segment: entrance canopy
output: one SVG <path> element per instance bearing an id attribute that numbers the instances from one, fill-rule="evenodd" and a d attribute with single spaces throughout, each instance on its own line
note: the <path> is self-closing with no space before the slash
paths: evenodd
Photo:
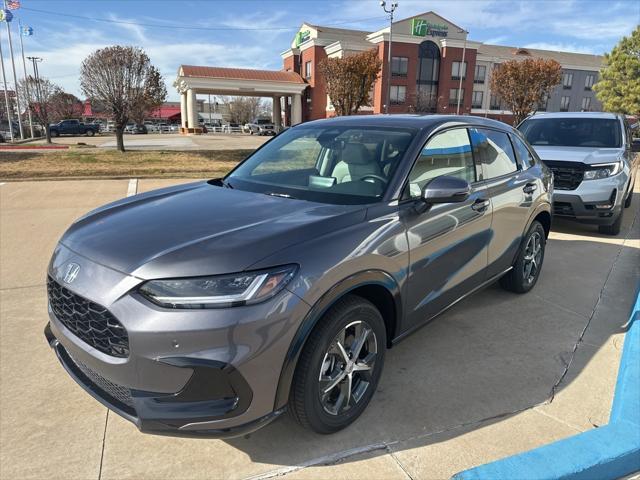
<path id="1" fill-rule="evenodd" d="M 181 95 L 182 129 L 183 133 L 200 133 L 196 99 L 196 94 L 272 97 L 274 101 L 273 116 L 274 122 L 278 128 L 281 122 L 281 97 L 291 97 L 291 124 L 301 123 L 302 117 L 302 94 L 308 85 L 297 72 L 285 71 L 261 70 L 183 65 L 179 68 L 177 77 L 173 84 Z"/>

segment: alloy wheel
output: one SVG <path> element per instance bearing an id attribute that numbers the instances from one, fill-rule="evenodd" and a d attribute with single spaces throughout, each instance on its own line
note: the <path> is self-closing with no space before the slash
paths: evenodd
<path id="1" fill-rule="evenodd" d="M 371 326 L 364 321 L 354 321 L 345 326 L 334 338 L 323 358 L 318 379 L 320 401 L 325 412 L 334 416 L 340 415 L 356 405 L 362 400 L 367 390 L 370 386 L 378 348 L 376 336 Z"/>
<path id="2" fill-rule="evenodd" d="M 531 285 L 538 274 L 540 268 L 542 255 L 542 238 L 539 232 L 535 231 L 529 238 L 525 248 L 523 266 L 523 276 L 526 283 Z"/>

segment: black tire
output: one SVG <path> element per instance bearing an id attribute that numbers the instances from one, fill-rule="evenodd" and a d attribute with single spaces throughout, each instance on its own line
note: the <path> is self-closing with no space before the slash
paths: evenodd
<path id="1" fill-rule="evenodd" d="M 526 293 L 532 289 L 537 282 L 543 264 L 546 242 L 545 230 L 539 221 L 534 221 L 527 232 L 524 238 L 512 269 L 500 279 L 500 286 L 506 290 L 517 293 Z M 531 252 L 529 250 L 534 237 L 538 240 L 540 247 L 538 257 L 534 252 L 535 264 L 535 274 L 532 267 L 528 270 L 531 261 L 527 260 L 530 256 Z"/>
<path id="2" fill-rule="evenodd" d="M 86 132 L 86 136 L 90 137 L 94 136 L 95 132 L 92 130 L 87 130 Z"/>
<path id="3" fill-rule="evenodd" d="M 632 203 L 633 191 L 633 187 L 632 187 L 624 203 L 624 208 L 628 208 L 630 207 Z"/>
<path id="4" fill-rule="evenodd" d="M 59 135 L 60 134 L 56 131 L 54 130 L 50 132 L 50 136 L 53 137 L 58 137 Z"/>
<path id="5" fill-rule="evenodd" d="M 614 236 L 619 234 L 621 230 L 622 222 L 623 219 L 624 207 L 620 212 L 616 219 L 612 224 L 608 225 L 601 225 L 598 227 L 599 233 Z"/>
<path id="6" fill-rule="evenodd" d="M 383 369 L 386 344 L 386 331 L 384 321 L 380 313 L 372 303 L 358 296 L 347 295 L 330 308 L 313 330 L 303 349 L 295 371 L 289 401 L 289 410 L 294 419 L 304 427 L 322 434 L 334 433 L 346 427 L 357 419 L 365 409 L 375 392 Z M 321 397 L 321 377 L 328 361 L 332 365 L 331 369 L 339 374 L 350 368 L 340 368 L 334 357 L 328 357 L 336 349 L 338 335 L 355 327 L 361 325 L 360 335 L 355 335 L 351 345 L 347 344 L 351 336 L 345 335 L 343 351 L 351 355 L 357 336 L 361 337 L 363 330 L 368 329 L 367 342 L 375 342 L 376 349 L 371 368 L 368 372 L 353 371 L 351 378 L 346 377 L 327 393 Z M 345 411 L 340 411 L 340 406 L 336 406 L 336 413 L 330 413 L 326 408 L 337 391 L 341 395 L 347 381 L 353 381 L 351 389 L 346 385 L 352 405 L 348 399 Z M 357 359 L 364 361 L 372 355 L 363 348 Z M 324 386 L 334 382 L 325 380 Z M 356 395 L 364 387 L 358 400 Z M 334 403 L 338 405 L 339 397 Z M 371 346 L 367 343 L 366 350 Z"/>

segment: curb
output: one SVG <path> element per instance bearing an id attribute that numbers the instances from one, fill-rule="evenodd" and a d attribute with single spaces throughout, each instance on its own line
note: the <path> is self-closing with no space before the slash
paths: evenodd
<path id="1" fill-rule="evenodd" d="M 11 150 L 60 150 L 67 149 L 70 147 L 67 145 L 0 145 L 0 150 L 10 151 Z"/>
<path id="2" fill-rule="evenodd" d="M 628 323 L 629 327 L 625 336 L 624 347 L 619 369 L 609 424 L 544 446 L 463 471 L 453 476 L 452 480 L 492 480 L 502 478 L 551 479 L 615 479 L 640 471 L 640 292 L 638 292 Z"/>

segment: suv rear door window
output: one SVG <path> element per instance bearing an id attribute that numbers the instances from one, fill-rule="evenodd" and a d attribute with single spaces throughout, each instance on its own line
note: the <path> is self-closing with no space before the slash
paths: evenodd
<path id="1" fill-rule="evenodd" d="M 520 138 L 515 135 L 511 135 L 511 139 L 514 147 L 521 164 L 524 169 L 527 169 L 535 165 L 535 161 L 531 153 L 525 144 Z"/>
<path id="2" fill-rule="evenodd" d="M 518 166 L 512 145 L 507 134 L 502 132 L 489 129 L 477 128 L 471 128 L 470 132 L 475 158 L 482 163 L 485 177 L 485 179 L 489 179 L 516 172 L 518 170 Z"/>

